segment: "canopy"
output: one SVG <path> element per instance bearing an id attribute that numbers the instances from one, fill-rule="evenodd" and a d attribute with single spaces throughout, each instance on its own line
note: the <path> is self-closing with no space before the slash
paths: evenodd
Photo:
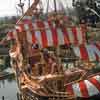
<path id="1" fill-rule="evenodd" d="M 30 20 L 25 20 L 24 22 L 17 25 L 19 28 L 21 33 L 21 31 L 24 31 L 26 33 L 26 37 L 28 42 L 31 43 L 37 43 L 37 41 L 42 48 L 50 46 L 55 46 L 67 44 L 67 45 L 72 44 L 83 44 L 85 41 L 86 43 L 85 38 L 85 32 L 84 32 L 82 27 L 74 27 L 74 26 L 70 28 L 66 27 L 63 27 L 65 26 L 59 28 L 59 27 L 56 26 L 54 22 L 48 21 L 37 20 L 34 22 L 33 22 Z"/>
<path id="2" fill-rule="evenodd" d="M 100 76 L 99 75 L 95 75 L 97 76 L 92 77 L 87 80 L 83 80 L 79 82 L 75 83 L 73 83 L 66 85 L 66 91 L 72 95 L 76 96 L 77 97 L 87 97 L 85 98 L 90 97 L 96 95 L 100 93 Z"/>
<path id="3" fill-rule="evenodd" d="M 73 49 L 74 52 L 76 56 L 77 56 L 81 59 L 83 60 L 94 61 L 100 61 L 100 44 L 99 43 L 96 43 L 92 44 L 86 44 L 78 46 L 74 46 Z"/>

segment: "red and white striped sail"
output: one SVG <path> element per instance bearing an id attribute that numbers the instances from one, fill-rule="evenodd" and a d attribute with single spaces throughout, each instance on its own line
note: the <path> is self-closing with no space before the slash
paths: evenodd
<path id="1" fill-rule="evenodd" d="M 34 43 L 38 42 L 42 48 L 43 47 L 54 46 L 66 44 L 68 45 L 71 44 L 83 44 L 85 41 L 85 34 L 82 28 L 80 27 L 75 27 L 69 28 L 65 27 L 59 28 L 55 26 L 55 24 L 50 21 L 44 21 L 38 20 L 32 23 L 33 22 L 29 20 L 25 20 L 24 22 L 19 24 L 20 29 L 26 32 L 27 40 L 30 43 Z"/>
<path id="2" fill-rule="evenodd" d="M 17 37 L 14 36 L 14 32 L 13 31 L 9 31 L 7 34 L 6 39 L 9 40 L 15 39 Z"/>
<path id="3" fill-rule="evenodd" d="M 18 40 L 17 32 L 21 32 L 23 30 L 20 30 L 20 27 L 15 27 L 17 28 L 12 29 L 9 31 L 8 32 L 6 36 L 6 40 Z"/>
<path id="4" fill-rule="evenodd" d="M 97 75 L 93 77 L 88 79 L 89 80 L 83 80 L 79 82 L 71 84 L 66 85 L 66 91 L 72 95 L 76 96 L 77 97 L 87 97 L 85 98 L 90 97 L 96 95 L 100 93 L 100 76 L 98 75 Z"/>
<path id="5" fill-rule="evenodd" d="M 73 50 L 76 56 L 77 56 L 81 59 L 83 60 L 94 61 L 100 61 L 100 44 L 98 43 L 99 44 L 96 43 L 94 44 L 82 45 L 73 47 Z"/>

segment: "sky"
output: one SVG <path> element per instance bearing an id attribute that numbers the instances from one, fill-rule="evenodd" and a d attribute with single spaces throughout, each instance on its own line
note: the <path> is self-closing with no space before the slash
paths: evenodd
<path id="1" fill-rule="evenodd" d="M 15 0 L 0 0 L 0 17 L 14 15 L 16 15 L 16 6 L 15 8 L 16 3 Z"/>
<path id="2" fill-rule="evenodd" d="M 17 5 L 19 1 L 20 0 L 0 0 L 0 17 L 9 16 L 18 15 L 18 9 Z M 65 0 L 69 5 L 70 7 L 71 3 L 72 0 Z M 28 0 L 23 0 L 21 1 L 25 1 L 26 4 Z"/>

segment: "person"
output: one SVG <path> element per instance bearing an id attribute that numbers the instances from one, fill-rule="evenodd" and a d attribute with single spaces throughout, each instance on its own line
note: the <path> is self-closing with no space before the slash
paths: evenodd
<path id="1" fill-rule="evenodd" d="M 72 67 L 74 68 L 70 68 L 64 71 L 65 83 L 72 82 L 70 81 L 75 81 L 77 79 L 83 78 L 83 77 L 87 72 L 87 71 L 81 68 L 80 68 Z"/>
<path id="2" fill-rule="evenodd" d="M 51 67 L 50 75 L 51 74 L 53 74 L 58 72 L 57 65 L 57 64 L 54 58 L 49 58 L 48 63 Z"/>
<path id="3" fill-rule="evenodd" d="M 31 66 L 36 63 L 39 59 L 38 58 L 40 57 L 39 53 L 40 55 L 39 45 L 37 44 L 33 44 L 29 45 L 29 63 Z M 35 56 L 35 54 L 36 54 L 36 55 Z"/>
<path id="4" fill-rule="evenodd" d="M 43 56 L 45 61 L 48 62 L 49 54 L 47 49 L 43 49 Z"/>
<path id="5" fill-rule="evenodd" d="M 53 51 L 48 51 L 48 49 L 43 49 L 43 55 L 46 66 L 45 71 L 46 69 L 46 74 L 52 74 L 56 72 L 56 71 L 55 68 L 56 70 L 56 65 L 57 65 L 55 56 Z"/>
<path id="6" fill-rule="evenodd" d="M 27 65 L 27 70 L 28 74 L 31 74 L 32 72 L 32 66 L 31 68 L 30 64 Z"/>

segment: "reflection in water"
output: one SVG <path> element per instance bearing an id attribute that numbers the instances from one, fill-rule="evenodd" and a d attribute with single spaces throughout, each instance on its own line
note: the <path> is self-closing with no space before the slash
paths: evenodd
<path id="1" fill-rule="evenodd" d="M 18 92 L 17 84 L 14 78 L 14 76 L 9 76 L 11 77 L 6 78 L 8 79 L 0 80 L 0 100 L 2 100 L 2 96 L 6 97 L 5 98 L 4 100 L 17 100 L 17 90 Z"/>

